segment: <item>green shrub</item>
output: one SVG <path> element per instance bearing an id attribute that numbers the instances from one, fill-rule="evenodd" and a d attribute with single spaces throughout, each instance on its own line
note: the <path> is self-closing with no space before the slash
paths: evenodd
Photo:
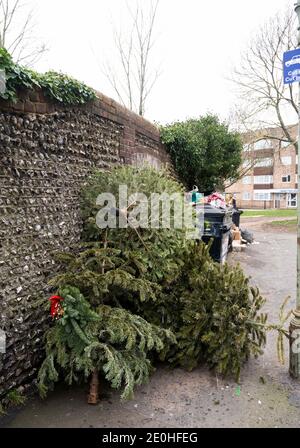
<path id="1" fill-rule="evenodd" d="M 181 181 L 190 189 L 196 184 L 201 192 L 205 193 L 209 193 L 215 189 L 224 187 L 224 181 L 228 179 L 236 176 L 241 163 L 242 145 L 240 137 L 237 133 L 230 131 L 227 124 L 220 122 L 217 116 L 209 114 L 198 119 L 190 119 L 184 122 L 176 122 L 172 124 L 161 127 L 161 137 L 164 144 L 171 157 L 174 167 Z"/>
<path id="2" fill-rule="evenodd" d="M 23 405 L 26 401 L 26 397 L 16 389 L 12 389 L 7 393 L 6 398 L 8 401 L 9 405 L 14 406 L 19 406 Z"/>

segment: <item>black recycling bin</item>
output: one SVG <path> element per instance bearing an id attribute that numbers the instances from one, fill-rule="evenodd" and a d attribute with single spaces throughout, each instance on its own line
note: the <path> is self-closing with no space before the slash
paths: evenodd
<path id="1" fill-rule="evenodd" d="M 212 238 L 213 240 L 210 250 L 210 253 L 213 259 L 218 262 L 222 264 L 226 261 L 229 248 L 229 241 L 230 231 L 232 224 L 232 209 L 219 209 L 208 204 L 204 206 L 204 226 L 203 230 L 202 241 L 207 244 Z"/>
<path id="2" fill-rule="evenodd" d="M 232 222 L 238 227 L 240 227 L 240 217 L 243 212 L 242 210 L 237 209 L 233 209 L 232 216 Z"/>

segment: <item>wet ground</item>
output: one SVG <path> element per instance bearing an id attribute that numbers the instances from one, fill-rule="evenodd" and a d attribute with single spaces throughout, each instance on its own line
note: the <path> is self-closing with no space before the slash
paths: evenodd
<path id="1" fill-rule="evenodd" d="M 43 402 L 37 397 L 30 400 L 25 407 L 12 413 L 0 421 L 0 426 L 9 427 L 189 427 L 300 427 L 300 382 L 292 381 L 288 374 L 288 353 L 286 349 L 286 365 L 280 365 L 277 359 L 275 335 L 270 335 L 264 355 L 257 359 L 251 359 L 243 369 L 240 386 L 231 380 L 222 380 L 203 367 L 190 372 L 180 369 L 170 370 L 164 366 L 159 366 L 148 384 L 137 389 L 134 400 L 121 403 L 117 392 L 113 392 L 104 385 L 102 399 L 98 405 L 92 407 L 86 403 L 86 390 L 82 388 L 70 389 L 59 387 Z M 291 308 L 296 292 L 296 234 L 289 232 L 282 232 L 278 229 L 266 232 L 258 223 L 250 228 L 255 232 L 256 244 L 248 247 L 245 252 L 232 254 L 230 262 L 240 262 L 246 271 L 252 278 L 252 283 L 258 285 L 267 300 L 265 308 L 268 312 L 271 321 L 276 321 L 279 307 L 287 295 L 292 295 Z"/>

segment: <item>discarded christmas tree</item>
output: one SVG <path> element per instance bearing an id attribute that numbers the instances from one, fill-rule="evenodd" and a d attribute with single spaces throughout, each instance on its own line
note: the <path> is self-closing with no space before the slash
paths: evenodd
<path id="1" fill-rule="evenodd" d="M 185 262 L 180 277 L 176 282 L 171 293 L 175 297 L 179 295 L 181 307 L 180 322 L 175 331 L 178 343 L 175 348 L 174 352 L 169 358 L 170 362 L 192 369 L 200 362 L 205 362 L 212 368 L 222 375 L 233 374 L 238 381 L 242 365 L 252 355 L 257 356 L 262 353 L 262 348 L 266 341 L 266 330 L 265 326 L 267 315 L 258 313 L 265 302 L 258 290 L 249 286 L 249 281 L 239 266 L 233 267 L 226 265 L 222 266 L 211 262 L 208 247 L 202 244 L 193 248 L 185 253 Z"/>
<path id="2" fill-rule="evenodd" d="M 64 299 L 61 303 L 63 313 L 46 335 L 46 357 L 39 373 L 39 383 L 42 394 L 63 374 L 69 383 L 90 378 L 98 370 L 103 373 L 115 388 L 125 388 L 122 397 L 131 397 L 134 387 L 147 379 L 151 372 L 151 362 L 155 360 L 155 355 L 175 365 L 192 368 L 202 361 L 222 374 L 233 374 L 238 378 L 243 364 L 251 354 L 257 357 L 265 342 L 265 314 L 258 314 L 264 302 L 258 291 L 251 288 L 247 279 L 239 267 L 220 266 L 212 261 L 208 249 L 204 244 L 186 239 L 186 228 L 176 229 L 172 224 L 174 209 L 170 213 L 170 228 L 151 227 L 151 209 L 143 217 L 143 225 L 130 225 L 121 229 L 116 219 L 116 228 L 99 228 L 97 221 L 99 206 L 96 199 L 102 192 L 111 193 L 118 199 L 119 185 L 126 185 L 128 196 L 137 192 L 142 193 L 148 201 L 152 192 L 181 195 L 182 208 L 186 207 L 182 187 L 164 173 L 149 169 L 137 169 L 130 167 L 118 167 L 109 172 L 100 172 L 91 177 L 83 191 L 81 203 L 84 227 L 82 243 L 65 254 L 59 254 L 58 258 L 61 263 L 61 273 L 50 281 Z M 126 209 L 117 202 L 106 209 L 106 214 L 116 211 L 127 221 L 130 209 L 138 206 L 141 200 L 141 196 L 128 201 Z M 160 210 L 157 220 L 160 224 L 163 216 Z"/>
<path id="3" fill-rule="evenodd" d="M 147 381 L 152 370 L 151 363 L 146 354 L 153 350 L 159 351 L 163 349 L 165 339 L 175 342 L 172 333 L 147 323 L 144 319 L 121 308 L 113 308 L 106 305 L 100 305 L 93 309 L 76 287 L 65 287 L 59 291 L 61 298 L 60 312 L 56 316 L 55 325 L 46 332 L 46 355 L 38 375 L 38 384 L 41 396 L 45 396 L 48 390 L 53 388 L 54 384 L 62 374 L 69 385 L 82 381 L 87 381 L 95 369 L 102 372 L 113 388 L 123 388 L 122 398 L 131 398 L 134 387 Z"/>

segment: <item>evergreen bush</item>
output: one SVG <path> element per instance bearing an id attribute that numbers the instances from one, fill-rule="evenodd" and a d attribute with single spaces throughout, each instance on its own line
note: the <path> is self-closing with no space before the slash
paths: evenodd
<path id="1" fill-rule="evenodd" d="M 239 168 L 242 162 L 242 142 L 239 134 L 230 130 L 228 124 L 223 122 L 215 115 L 209 114 L 195 119 L 191 119 L 181 122 L 175 122 L 161 127 L 160 131 L 162 140 L 171 157 L 175 169 L 180 179 L 189 190 L 192 189 L 193 185 L 197 185 L 200 192 L 208 194 L 219 188 L 223 189 L 225 181 L 229 179 L 234 179 L 238 177 Z"/>

